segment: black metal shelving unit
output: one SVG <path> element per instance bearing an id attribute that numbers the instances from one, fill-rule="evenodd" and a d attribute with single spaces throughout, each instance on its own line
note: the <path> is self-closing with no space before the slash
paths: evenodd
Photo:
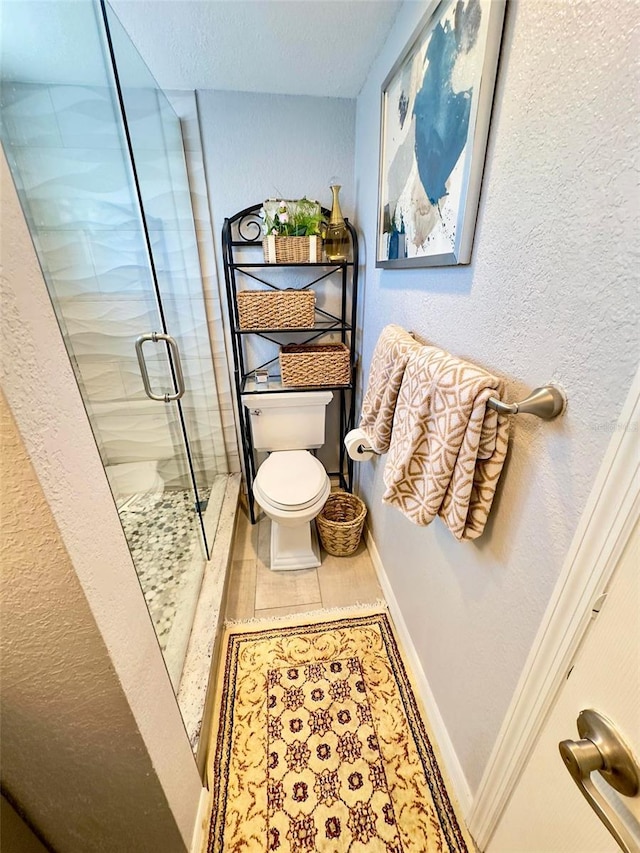
<path id="1" fill-rule="evenodd" d="M 345 434 L 354 427 L 357 367 L 355 352 L 355 329 L 357 312 L 358 250 L 357 233 L 349 221 L 345 220 L 351 243 L 351 258 L 344 262 L 270 264 L 257 259 L 262 259 L 262 221 L 258 215 L 263 204 L 256 204 L 225 220 L 222 233 L 223 257 L 233 352 L 235 396 L 242 440 L 251 522 L 256 522 L 253 483 L 257 468 L 249 415 L 242 402 L 242 396 L 254 393 L 281 393 L 293 391 L 331 390 L 339 396 L 339 471 L 328 471 L 329 476 L 338 477 L 342 488 L 351 492 L 353 479 L 353 462 L 346 452 L 343 442 Z M 260 288 L 278 290 L 291 286 L 269 281 L 269 271 L 288 269 L 305 273 L 305 283 L 299 286 L 299 290 L 322 287 L 323 282 L 340 280 L 340 313 L 335 315 L 316 306 L 313 328 L 265 329 L 241 329 L 239 325 L 236 295 L 239 290 Z M 278 352 L 283 336 L 294 336 L 298 343 L 310 343 L 318 341 L 328 335 L 337 336 L 350 350 L 351 381 L 348 385 L 298 386 L 282 386 L 278 376 L 271 377 L 267 387 L 255 383 L 255 371 L 278 364 Z M 249 365 L 245 343 L 252 334 L 270 342 L 276 347 L 275 356 L 260 364 Z M 322 211 L 327 218 L 330 212 L 326 209 Z"/>

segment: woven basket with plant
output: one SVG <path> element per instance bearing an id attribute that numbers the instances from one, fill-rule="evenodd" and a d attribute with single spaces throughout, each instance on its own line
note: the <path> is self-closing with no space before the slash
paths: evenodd
<path id="1" fill-rule="evenodd" d="M 264 202 L 260 215 L 263 221 L 263 250 L 266 263 L 307 263 L 322 262 L 322 235 L 325 223 L 319 202 L 303 198 L 298 200 L 278 200 L 270 199 Z"/>

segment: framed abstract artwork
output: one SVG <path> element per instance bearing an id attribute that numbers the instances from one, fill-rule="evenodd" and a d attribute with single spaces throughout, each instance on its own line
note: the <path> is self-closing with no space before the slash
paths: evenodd
<path id="1" fill-rule="evenodd" d="M 468 264 L 471 256 L 505 10 L 505 0 L 445 0 L 433 3 L 382 85 L 378 228 L 376 267 L 401 268 Z"/>

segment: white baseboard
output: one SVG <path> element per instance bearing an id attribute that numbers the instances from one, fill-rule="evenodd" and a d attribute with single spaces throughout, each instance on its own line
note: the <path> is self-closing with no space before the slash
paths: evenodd
<path id="1" fill-rule="evenodd" d="M 208 838 L 208 831 L 210 822 L 211 804 L 211 792 L 204 786 L 201 791 L 194 830 L 190 849 L 190 853 L 204 853 Z"/>
<path id="2" fill-rule="evenodd" d="M 428 681 L 381 559 L 370 531 L 366 526 L 365 535 L 367 547 L 390 611 L 392 619 L 413 676 L 419 699 L 423 706 L 440 756 L 444 764 L 442 769 L 451 789 L 449 793 L 457 800 L 461 815 L 466 820 L 471 810 L 473 799 L 469 785 Z"/>

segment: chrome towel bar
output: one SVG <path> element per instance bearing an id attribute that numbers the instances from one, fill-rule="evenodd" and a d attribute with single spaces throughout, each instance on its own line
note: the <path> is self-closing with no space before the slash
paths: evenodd
<path id="1" fill-rule="evenodd" d="M 491 396 L 487 403 L 488 407 L 502 414 L 531 414 L 546 420 L 551 420 L 563 413 L 566 405 L 566 398 L 559 388 L 551 384 L 536 389 L 522 401 L 517 403 L 506 403 Z"/>

